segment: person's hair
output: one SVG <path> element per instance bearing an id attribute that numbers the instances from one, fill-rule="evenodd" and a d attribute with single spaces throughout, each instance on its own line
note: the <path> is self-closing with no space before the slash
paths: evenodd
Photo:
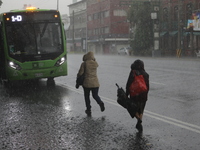
<path id="1" fill-rule="evenodd" d="M 138 59 L 136 60 L 132 63 L 131 68 L 133 70 L 145 70 L 144 67 L 144 62 L 142 60 Z"/>

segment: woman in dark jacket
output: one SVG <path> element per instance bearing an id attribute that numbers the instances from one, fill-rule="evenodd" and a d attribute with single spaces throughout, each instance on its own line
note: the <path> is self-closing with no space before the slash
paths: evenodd
<path id="1" fill-rule="evenodd" d="M 129 89 L 131 84 L 134 80 L 134 73 L 135 71 L 136 75 L 143 75 L 148 90 L 145 92 L 136 96 L 130 97 L 131 100 L 135 102 L 135 103 L 138 107 L 137 111 L 135 115 L 138 121 L 137 122 L 136 127 L 140 133 L 141 132 L 143 131 L 142 122 L 142 120 L 143 114 L 147 99 L 148 99 L 149 83 L 149 74 L 145 71 L 144 66 L 144 62 L 138 59 L 139 60 L 133 61 L 135 62 L 131 65 L 131 69 L 126 86 L 126 92 L 127 98 L 130 94 L 130 93 Z"/>

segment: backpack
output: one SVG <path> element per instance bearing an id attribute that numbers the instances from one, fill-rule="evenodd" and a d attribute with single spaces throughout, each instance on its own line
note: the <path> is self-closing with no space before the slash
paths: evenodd
<path id="1" fill-rule="evenodd" d="M 136 73 L 137 72 L 133 71 L 134 75 L 134 79 L 129 88 L 130 94 L 131 97 L 136 96 L 140 94 L 148 91 L 144 78 L 144 76 L 142 75 L 136 75 Z"/>

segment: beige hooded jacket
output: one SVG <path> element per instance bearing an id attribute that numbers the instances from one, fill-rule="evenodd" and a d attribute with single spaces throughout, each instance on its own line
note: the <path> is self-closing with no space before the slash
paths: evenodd
<path id="1" fill-rule="evenodd" d="M 84 87 L 89 88 L 95 88 L 100 86 L 97 75 L 97 70 L 98 64 L 95 59 L 94 57 L 94 53 L 93 52 L 89 52 L 83 56 L 83 60 L 84 62 L 82 63 L 78 73 L 77 76 L 79 76 L 83 74 L 85 71 L 85 78 L 83 84 Z"/>

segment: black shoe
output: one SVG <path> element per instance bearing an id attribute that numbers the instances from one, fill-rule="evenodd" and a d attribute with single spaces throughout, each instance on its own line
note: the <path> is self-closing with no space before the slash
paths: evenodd
<path id="1" fill-rule="evenodd" d="M 103 112 L 105 109 L 104 103 L 103 102 L 99 104 L 100 106 L 101 111 Z"/>
<path id="2" fill-rule="evenodd" d="M 141 123 L 139 121 L 136 125 L 136 129 L 140 132 L 144 131 L 143 130 L 143 127 Z"/>
<path id="3" fill-rule="evenodd" d="M 85 110 L 85 113 L 89 116 L 91 116 L 91 110 Z"/>
<path id="4" fill-rule="evenodd" d="M 79 88 L 79 84 L 77 84 L 75 86 L 77 90 Z"/>

